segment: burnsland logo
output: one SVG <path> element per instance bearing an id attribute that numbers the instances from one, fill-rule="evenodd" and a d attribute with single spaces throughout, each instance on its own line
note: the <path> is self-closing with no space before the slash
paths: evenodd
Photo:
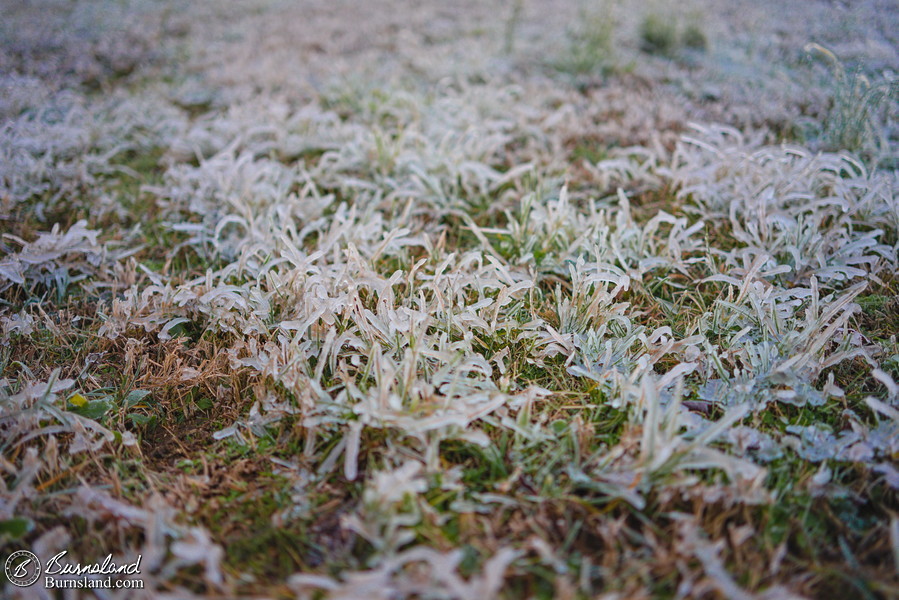
<path id="1" fill-rule="evenodd" d="M 143 582 L 139 577 L 140 571 L 141 555 L 137 555 L 136 561 L 125 563 L 116 563 L 111 554 L 100 562 L 82 564 L 77 562 L 64 562 L 67 551 L 63 551 L 51 557 L 43 568 L 38 556 L 28 550 L 19 550 L 11 554 L 7 559 L 4 566 L 6 576 L 9 582 L 16 586 L 25 587 L 32 585 L 43 575 L 43 584 L 46 589 L 80 588 L 97 589 L 143 589 Z"/>
<path id="2" fill-rule="evenodd" d="M 48 589 L 64 588 L 116 589 L 120 588 L 143 589 L 143 580 L 136 578 L 122 578 L 122 576 L 132 576 L 140 574 L 141 555 L 138 555 L 135 561 L 118 565 L 109 554 L 102 562 L 83 564 L 75 562 L 62 562 L 68 551 L 64 551 L 55 555 L 48 560 L 44 572 L 44 587 Z"/>
<path id="3" fill-rule="evenodd" d="M 106 557 L 102 563 L 94 563 L 83 565 L 76 563 L 70 563 L 64 564 L 59 561 L 67 554 L 66 550 L 53 556 L 47 563 L 45 571 L 45 575 L 74 575 L 78 576 L 88 574 L 93 574 L 110 575 L 119 574 L 132 575 L 140 573 L 141 554 L 133 563 L 118 565 L 113 561 L 111 554 Z"/>
<path id="4" fill-rule="evenodd" d="M 41 576 L 41 564 L 37 556 L 32 552 L 25 550 L 19 550 L 11 554 L 7 559 L 5 563 L 5 573 L 9 582 L 16 586 L 25 587 L 32 585 Z"/>

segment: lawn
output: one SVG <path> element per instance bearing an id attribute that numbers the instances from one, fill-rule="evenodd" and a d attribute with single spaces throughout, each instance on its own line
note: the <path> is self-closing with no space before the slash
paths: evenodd
<path id="1" fill-rule="evenodd" d="M 70 590 L 82 598 L 535 599 L 539 598 L 899 598 L 899 7 L 879 0 L 790 2 L 506 0 L 501 2 L 285 1 L 0 0 L 0 560 L 28 549 L 50 574 L 54 554 L 73 564 L 140 562 L 140 589 Z M 43 579 L 22 588 L 5 569 L 4 598 L 56 598 Z"/>

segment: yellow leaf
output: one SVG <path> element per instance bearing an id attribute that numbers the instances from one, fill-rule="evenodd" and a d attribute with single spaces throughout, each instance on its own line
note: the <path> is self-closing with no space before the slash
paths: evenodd
<path id="1" fill-rule="evenodd" d="M 69 400 L 70 403 L 77 407 L 81 407 L 87 404 L 88 400 L 84 396 L 79 393 L 75 393 Z"/>

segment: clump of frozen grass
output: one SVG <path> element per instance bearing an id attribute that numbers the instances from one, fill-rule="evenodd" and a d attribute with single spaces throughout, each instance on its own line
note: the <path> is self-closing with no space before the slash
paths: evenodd
<path id="1" fill-rule="evenodd" d="M 847 150 L 860 153 L 873 159 L 874 164 L 895 159 L 889 140 L 885 136 L 884 122 L 894 118 L 899 100 L 899 79 L 889 79 L 872 82 L 859 69 L 847 70 L 839 58 L 829 50 L 817 44 L 808 44 L 805 51 L 824 57 L 830 65 L 832 73 L 831 106 L 824 118 L 821 134 L 821 146 L 830 151 Z"/>
<path id="2" fill-rule="evenodd" d="M 612 2 L 604 1 L 590 11 L 582 8 L 578 23 L 569 33 L 569 45 L 566 53 L 556 60 L 555 67 L 560 71 L 576 75 L 601 75 L 613 67 L 615 57 L 613 43 L 617 25 Z"/>
<path id="3" fill-rule="evenodd" d="M 646 53 L 659 55 L 671 58 L 682 49 L 694 51 L 705 51 L 708 45 L 708 39 L 698 20 L 694 18 L 681 29 L 677 19 L 674 15 L 649 12 L 640 23 L 639 32 L 640 49 Z"/>
<path id="4" fill-rule="evenodd" d="M 50 232 L 40 233 L 35 241 L 29 242 L 6 233 L 3 238 L 4 245 L 12 242 L 20 246 L 19 251 L 10 251 L 0 259 L 0 292 L 15 284 L 30 289 L 37 284 L 50 289 L 56 288 L 61 299 L 70 284 L 79 282 L 102 273 L 108 275 L 111 264 L 129 252 L 110 252 L 109 247 L 98 242 L 99 231 L 88 229 L 86 221 L 82 220 L 74 224 L 66 232 L 61 232 L 57 223 Z"/>
<path id="5" fill-rule="evenodd" d="M 884 238 L 895 238 L 898 223 L 894 195 L 895 177 L 889 173 L 869 174 L 862 164 L 849 156 L 837 154 L 814 155 L 801 148 L 765 146 L 756 140 L 748 140 L 733 130 L 700 128 L 698 137 L 687 137 L 675 153 L 671 173 L 672 179 L 680 188 L 679 194 L 692 200 L 686 210 L 727 223 L 738 248 L 722 254 L 728 266 L 737 267 L 762 255 L 770 257 L 769 269 L 779 265 L 782 278 L 795 285 L 807 283 L 813 275 L 824 285 L 838 287 L 885 267 L 896 266 L 896 249 L 883 243 Z"/>
<path id="6" fill-rule="evenodd" d="M 716 492 L 729 496 L 734 503 L 759 504 L 772 501 L 764 488 L 765 470 L 748 458 L 739 458 L 711 446 L 725 435 L 750 412 L 747 404 L 732 407 L 719 421 L 695 423 L 696 418 L 682 407 L 683 376 L 691 371 L 691 365 L 685 365 L 660 378 L 639 369 L 625 379 L 617 392 L 629 408 L 628 427 L 620 443 L 593 458 L 581 469 L 571 467 L 569 473 L 575 485 L 600 491 L 604 494 L 623 499 L 638 509 L 646 507 L 646 497 L 655 490 L 690 489 L 697 483 L 696 473 L 703 471 L 723 473 L 728 481 L 715 486 Z"/>
<path id="7" fill-rule="evenodd" d="M 821 392 L 810 385 L 824 369 L 859 356 L 869 356 L 874 349 L 848 331 L 849 320 L 858 307 L 851 302 L 864 290 L 864 282 L 839 295 L 820 296 L 816 280 L 812 281 L 810 289 L 798 288 L 783 291 L 746 279 L 736 300 L 718 300 L 714 311 L 705 316 L 699 331 L 731 339 L 722 344 L 721 351 L 713 353 L 705 367 L 709 378 L 703 396 L 725 404 L 750 401 L 760 410 L 769 402 L 781 402 L 801 406 L 805 405 L 820 406 L 831 396 L 841 396 L 843 391 L 828 385 Z"/>
<path id="8" fill-rule="evenodd" d="M 8 316 L 4 316 L 0 317 L 0 331 L 3 337 L 0 337 L 0 344 L 6 345 L 11 335 L 20 335 L 27 336 L 34 332 L 34 327 L 35 321 L 34 317 L 23 309 L 19 312 Z"/>
<path id="9" fill-rule="evenodd" d="M 658 14 L 653 13 L 646 16 L 641 23 L 639 32 L 641 49 L 647 53 L 668 56 L 673 55 L 678 45 L 678 40 L 675 22 L 670 18 L 664 17 Z"/>
<path id="10" fill-rule="evenodd" d="M 521 265 L 534 263 L 539 272 L 569 275 L 569 266 L 581 260 L 594 261 L 604 269 L 609 266 L 627 276 L 640 278 L 651 272 L 658 274 L 670 271 L 682 271 L 698 260 L 694 255 L 702 246 L 697 234 L 704 226 L 702 221 L 690 225 L 687 220 L 661 211 L 642 225 L 633 219 L 629 198 L 620 188 L 611 201 L 601 204 L 589 198 L 586 210 L 573 206 L 567 186 L 563 186 L 556 195 L 529 193 L 522 198 L 517 211 L 506 210 L 508 224 L 505 229 L 490 231 L 503 236 L 500 248 L 507 250 L 511 260 Z"/>
<path id="11" fill-rule="evenodd" d="M 396 554 L 398 550 L 412 542 L 415 537 L 414 527 L 422 521 L 422 508 L 420 504 L 419 495 L 428 490 L 428 483 L 422 472 L 422 464 L 410 461 L 394 470 L 375 472 L 370 479 L 363 496 L 364 507 L 360 514 L 349 517 L 344 525 L 370 542 L 377 550 L 379 556 L 388 556 Z"/>
<path id="12" fill-rule="evenodd" d="M 70 389 L 77 383 L 71 379 L 59 379 L 59 369 L 51 374 L 49 381 L 31 381 L 23 377 L 20 381 L 13 383 L 0 379 L 0 427 L 4 434 L 3 451 L 7 452 L 22 445 L 32 438 L 42 437 L 55 447 L 57 434 L 71 434 L 66 446 L 70 455 L 88 451 L 95 452 L 119 439 L 126 446 L 135 446 L 138 440 L 128 431 L 117 435 L 96 421 L 61 408 L 62 401 L 60 393 Z"/>
<path id="13" fill-rule="evenodd" d="M 92 183 L 87 174 L 79 168 L 79 156 L 86 151 L 89 144 L 90 135 L 84 124 L 85 115 L 78 105 L 76 96 L 67 94 L 53 98 L 51 102 L 37 107 L 34 111 L 22 114 L 0 123 L 0 154 L 0 193 L 14 206 L 27 200 L 49 195 L 46 204 L 53 205 L 61 197 L 76 190 L 82 184 Z M 40 218 L 42 207 L 38 206 L 36 212 Z"/>
<path id="14" fill-rule="evenodd" d="M 700 25 L 696 22 L 690 22 L 685 27 L 680 38 L 684 47 L 691 50 L 702 51 L 706 50 L 708 46 L 708 37 Z"/>
<path id="15" fill-rule="evenodd" d="M 118 177 L 141 177 L 123 164 L 127 152 L 146 152 L 161 145 L 184 126 L 184 116 L 170 105 L 161 103 L 151 94 L 142 99 L 112 95 L 99 103 L 91 102 L 84 96 L 69 90 L 25 100 L 29 108 L 0 121 L 0 216 L 8 217 L 24 209 L 41 221 L 62 208 L 85 207 L 96 219 L 108 213 L 122 212 L 117 202 L 111 199 L 105 188 L 115 186 Z"/>
<path id="16" fill-rule="evenodd" d="M 5 74 L 0 77 L 0 116 L 0 122 L 4 122 L 18 117 L 27 110 L 33 110 L 33 107 L 43 105 L 54 92 L 41 78 L 32 77 L 16 74 Z"/>

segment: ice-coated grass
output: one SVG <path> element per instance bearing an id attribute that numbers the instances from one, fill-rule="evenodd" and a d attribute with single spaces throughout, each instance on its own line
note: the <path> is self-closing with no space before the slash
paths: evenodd
<path id="1" fill-rule="evenodd" d="M 880 77 L 872 83 L 859 67 L 849 70 L 833 52 L 817 44 L 809 44 L 805 50 L 811 54 L 823 57 L 827 61 L 832 73 L 831 105 L 825 117 L 821 131 L 821 144 L 828 149 L 846 149 L 867 155 L 875 164 L 895 159 L 889 143 L 887 129 L 889 122 L 895 119 L 899 97 L 899 82 L 892 76 Z"/>
<path id="2" fill-rule="evenodd" d="M 677 85 L 720 73 L 713 51 L 689 66 L 640 55 L 638 36 L 613 51 L 635 66 L 598 87 L 546 68 L 570 49 L 563 34 L 599 25 L 575 21 L 578 5 L 552 14 L 527 1 L 509 5 L 514 22 L 484 19 L 475 5 L 453 20 L 428 2 L 404 12 L 387 0 L 351 33 L 338 9 L 299 14 L 287 5 L 191 6 L 189 38 L 170 12 L 121 8 L 149 25 L 111 33 L 85 25 L 78 39 L 57 33 L 58 45 L 103 60 L 116 35 L 145 35 L 121 59 L 159 43 L 147 65 L 90 80 L 77 69 L 57 69 L 32 36 L 33 14 L 16 11 L 23 26 L 2 55 L 14 72 L 0 76 L 0 217 L 5 226 L 0 252 L 0 548 L 27 547 L 45 557 L 65 549 L 85 560 L 142 555 L 143 597 L 450 598 L 724 597 L 729 599 L 896 595 L 899 384 L 897 297 L 899 181 L 891 166 L 838 144 L 824 152 L 777 142 L 770 130 L 699 121 L 711 109 L 690 105 Z M 597 29 L 583 48 L 592 71 L 622 34 Z M 618 27 L 637 29 L 643 12 L 608 2 Z M 306 62 L 288 75 L 268 61 L 297 51 Z M 267 50 L 256 62 L 233 58 L 257 42 Z M 373 32 L 390 32 L 393 47 L 363 45 Z M 722 94 L 736 104 L 744 82 L 737 76 Z M 777 118 L 808 100 L 786 94 Z M 869 120 L 874 131 L 894 150 L 887 124 Z M 278 41 L 293 23 L 309 37 Z"/>

